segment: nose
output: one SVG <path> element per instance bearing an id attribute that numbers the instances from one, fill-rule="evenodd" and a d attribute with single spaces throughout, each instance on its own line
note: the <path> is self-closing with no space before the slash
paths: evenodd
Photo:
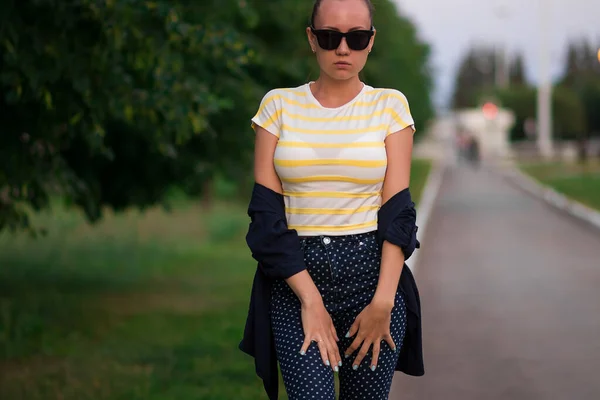
<path id="1" fill-rule="evenodd" d="M 349 54 L 350 50 L 347 44 L 346 39 L 347 38 L 342 38 L 342 39 L 339 46 L 337 47 L 336 52 L 337 55 L 345 55 Z"/>

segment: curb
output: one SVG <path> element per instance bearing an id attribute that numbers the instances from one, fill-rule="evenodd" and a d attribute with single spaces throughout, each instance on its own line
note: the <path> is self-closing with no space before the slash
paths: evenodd
<path id="1" fill-rule="evenodd" d="M 548 204 L 600 230 L 600 212 L 593 209 L 575 200 L 573 200 L 536 180 L 518 169 L 518 167 L 511 165 L 503 169 L 503 175 L 510 180 L 520 188 L 533 196 L 538 198 Z"/>
<path id="2" fill-rule="evenodd" d="M 426 234 L 427 225 L 440 189 L 446 167 L 444 163 L 440 161 L 432 161 L 432 166 L 419 203 L 417 210 L 417 214 L 416 223 L 419 228 L 418 233 L 418 237 L 424 238 Z M 406 264 L 414 274 L 418 263 L 419 256 L 421 249 L 417 249 L 410 258 L 406 260 Z"/>

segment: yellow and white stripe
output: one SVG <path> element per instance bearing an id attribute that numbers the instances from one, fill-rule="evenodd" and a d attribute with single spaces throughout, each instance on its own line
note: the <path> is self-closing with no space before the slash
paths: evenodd
<path id="1" fill-rule="evenodd" d="M 341 107 L 333 108 L 323 107 L 313 95 L 309 83 L 296 88 L 274 89 L 265 95 L 257 113 L 252 119 L 252 126 L 258 125 L 279 138 L 273 162 L 283 187 L 289 226 L 301 235 L 340 235 L 361 233 L 377 229 L 377 212 L 381 204 L 381 192 L 387 166 L 385 140 L 387 136 L 414 124 L 406 98 L 401 92 L 391 89 L 377 89 L 367 86 L 351 101 Z"/>

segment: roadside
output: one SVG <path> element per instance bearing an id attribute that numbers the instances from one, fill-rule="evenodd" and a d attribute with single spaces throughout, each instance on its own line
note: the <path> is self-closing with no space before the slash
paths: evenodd
<path id="1" fill-rule="evenodd" d="M 558 192 L 563 194 L 592 208 L 600 211 L 600 160 L 595 161 L 591 161 L 583 165 L 576 163 L 564 163 L 560 162 L 546 163 L 523 163 L 519 165 L 520 169 L 537 180 L 541 183 L 552 188 Z"/>
<path id="2" fill-rule="evenodd" d="M 422 180 L 423 184 L 420 191 L 417 192 L 419 197 L 415 202 L 417 211 L 417 219 L 416 223 L 418 227 L 417 237 L 423 249 L 428 244 L 424 241 L 430 216 L 432 212 L 443 178 L 446 166 L 442 161 L 431 161 L 431 167 L 428 175 Z M 422 250 L 420 248 L 414 252 L 410 259 L 405 262 L 414 274 L 418 266 L 418 260 Z"/>
<path id="3" fill-rule="evenodd" d="M 600 163 L 589 163 L 586 167 L 575 164 L 556 163 L 541 163 L 509 164 L 499 169 L 500 173 L 510 182 L 530 194 L 544 201 L 548 204 L 588 224 L 600 229 Z"/>

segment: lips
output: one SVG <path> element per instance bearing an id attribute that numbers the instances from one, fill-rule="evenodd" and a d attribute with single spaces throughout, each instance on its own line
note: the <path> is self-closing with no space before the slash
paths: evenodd
<path id="1" fill-rule="evenodd" d="M 335 65 L 345 65 L 350 66 L 351 64 L 347 62 L 339 61 L 340 62 L 336 62 Z"/>

